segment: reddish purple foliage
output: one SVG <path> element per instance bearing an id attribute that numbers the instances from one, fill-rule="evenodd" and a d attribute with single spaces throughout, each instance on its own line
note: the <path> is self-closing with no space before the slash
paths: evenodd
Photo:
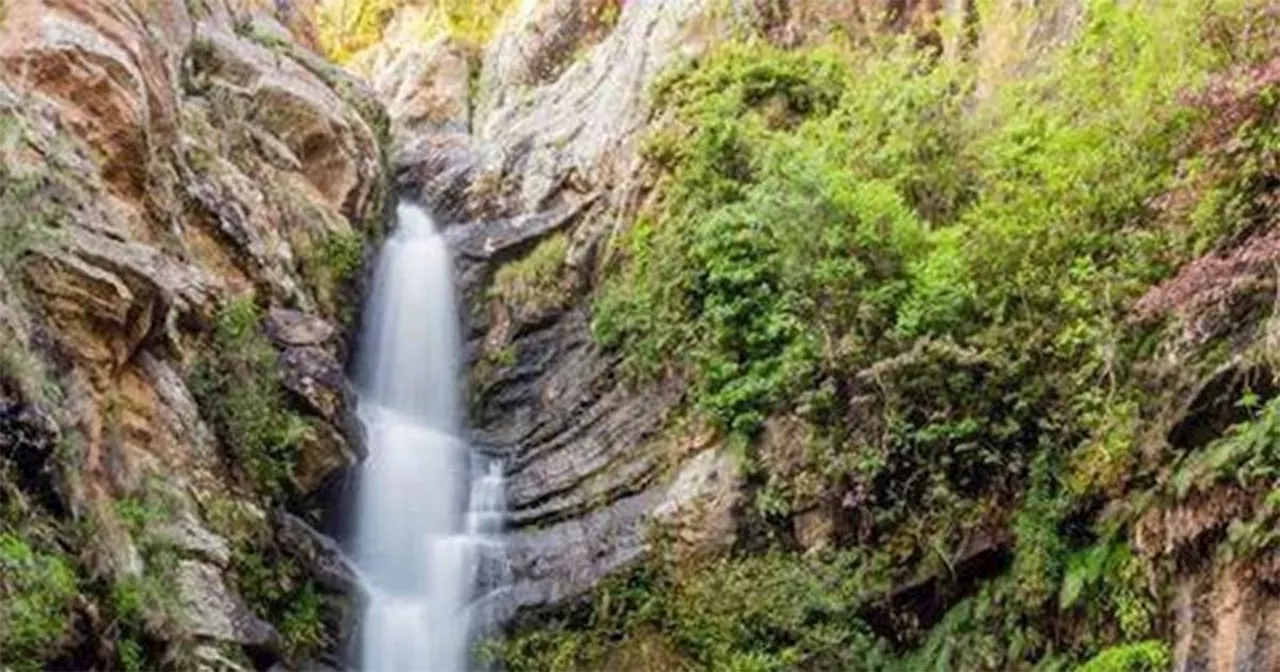
<path id="1" fill-rule="evenodd" d="M 1212 334 L 1211 325 L 1230 311 L 1233 299 L 1273 281 L 1280 264 L 1280 168 L 1280 151 L 1268 137 L 1280 120 L 1280 55 L 1263 63 L 1237 67 L 1214 78 L 1204 90 L 1187 101 L 1208 113 L 1189 150 L 1203 159 L 1205 167 L 1192 179 L 1156 200 L 1155 206 L 1164 212 L 1171 226 L 1186 226 L 1190 211 L 1208 189 L 1221 185 L 1234 185 L 1250 202 L 1248 236 L 1186 264 L 1176 276 L 1151 289 L 1134 307 L 1138 319 L 1149 319 L 1170 313 L 1184 319 L 1190 337 L 1199 340 Z"/>

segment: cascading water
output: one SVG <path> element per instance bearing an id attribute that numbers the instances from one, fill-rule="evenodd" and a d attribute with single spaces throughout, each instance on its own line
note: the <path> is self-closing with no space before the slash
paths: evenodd
<path id="1" fill-rule="evenodd" d="M 369 599 L 362 625 L 359 668 L 368 672 L 452 672 L 468 669 L 472 625 L 471 600 L 480 564 L 500 533 L 503 503 L 500 464 L 474 452 L 458 434 L 461 426 L 458 387 L 460 349 L 449 252 L 432 219 L 420 207 L 401 203 L 397 210 L 397 227 L 380 255 L 366 322 L 359 412 L 367 430 L 369 453 L 360 476 L 355 558 L 367 584 Z"/>

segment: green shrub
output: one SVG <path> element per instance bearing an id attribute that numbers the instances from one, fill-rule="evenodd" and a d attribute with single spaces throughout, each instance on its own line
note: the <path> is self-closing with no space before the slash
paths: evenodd
<path id="1" fill-rule="evenodd" d="M 229 301 L 216 315 L 213 339 L 209 350 L 197 361 L 191 380 L 191 388 L 207 418 L 213 423 L 223 443 L 263 494 L 276 499 L 285 497 L 290 492 L 299 447 L 309 429 L 302 417 L 288 408 L 278 380 L 276 351 L 260 329 L 261 315 L 251 296 Z"/>
<path id="2" fill-rule="evenodd" d="M 16 670 L 35 670 L 43 668 L 42 661 L 71 635 L 73 602 L 78 593 L 74 566 L 59 554 L 44 552 L 33 548 L 21 537 L 6 532 L 0 534 L 0 665 L 11 666 Z"/>
<path id="3" fill-rule="evenodd" d="M 316 656 L 330 645 L 329 626 L 326 622 L 325 604 L 315 586 L 295 559 L 283 553 L 275 543 L 270 526 L 265 518 L 233 499 L 213 498 L 205 503 L 205 515 L 213 530 L 231 543 L 231 574 L 235 588 L 258 617 L 275 625 L 281 634 L 284 653 L 294 662 Z"/>
<path id="4" fill-rule="evenodd" d="M 519 309 L 536 313 L 548 308 L 557 307 L 567 299 L 562 282 L 562 271 L 568 249 L 568 238 L 562 233 L 555 233 L 539 242 L 532 250 L 521 259 L 502 265 L 495 274 L 488 295 L 497 298 Z"/>
<path id="5" fill-rule="evenodd" d="M 508 641 L 492 644 L 486 653 L 512 670 L 568 670 L 613 668 L 619 660 L 643 661 L 670 669 L 782 670 L 883 669 L 891 658 L 887 648 L 862 622 L 858 610 L 878 575 L 855 554 L 842 554 L 804 558 L 778 550 L 761 555 L 727 559 L 692 568 L 680 568 L 659 562 L 609 580 L 598 588 L 590 605 L 556 627 L 518 633 Z M 636 651 L 648 641 L 647 633 L 660 633 L 666 648 L 656 652 Z"/>
<path id="6" fill-rule="evenodd" d="M 317 654 L 323 651 L 329 640 L 322 617 L 322 604 L 314 585 L 308 581 L 293 594 L 280 621 L 280 631 L 284 641 L 286 650 L 294 656 L 303 658 Z"/>
<path id="7" fill-rule="evenodd" d="M 1169 669 L 1172 661 L 1168 645 L 1159 641 L 1145 641 L 1137 643 L 1114 646 L 1103 651 L 1096 656 L 1077 668 L 1075 672 L 1156 672 Z"/>
<path id="8" fill-rule="evenodd" d="M 866 180 L 849 179 L 847 152 L 828 135 L 844 122 L 833 112 L 847 92 L 874 97 L 880 92 L 850 87 L 850 75 L 844 63 L 829 53 L 802 54 L 731 48 L 705 65 L 662 82 L 657 99 L 676 108 L 682 126 L 656 138 L 649 152 L 670 166 L 671 175 L 658 223 L 640 222 L 625 243 L 629 262 L 606 286 L 596 305 L 594 330 L 602 342 L 622 348 L 625 368 L 643 378 L 672 371 L 691 374 L 694 404 L 730 431 L 749 438 L 782 400 L 793 398 L 824 366 L 853 354 L 868 358 L 873 346 L 895 323 L 894 307 L 905 298 L 910 268 L 925 251 L 926 229 L 892 181 L 869 176 Z"/>
<path id="9" fill-rule="evenodd" d="M 303 660 L 321 653 L 330 642 L 328 630 L 323 619 L 322 602 L 313 583 L 306 579 L 304 572 L 293 559 L 253 541 L 243 539 L 237 541 L 233 549 L 232 566 L 238 591 L 259 617 L 277 626 L 281 634 L 284 653 L 293 661 Z"/>
<path id="10" fill-rule="evenodd" d="M 347 284 L 363 267 L 366 238 L 358 229 L 347 232 L 330 233 L 301 254 L 301 271 L 314 291 L 321 307 L 330 314 L 337 315 L 348 322 L 355 317 L 355 301 L 353 297 L 345 296 L 343 291 Z"/>
<path id="11" fill-rule="evenodd" d="M 156 529 L 170 520 L 173 514 L 166 496 L 149 483 L 140 494 L 123 498 L 114 502 L 115 514 L 128 532 L 143 562 L 140 574 L 120 577 L 110 585 L 108 601 L 116 625 L 115 650 L 117 662 L 123 670 L 142 670 L 160 664 L 164 649 L 153 644 L 169 634 L 174 622 L 177 606 L 174 584 L 179 558 L 178 552 L 171 541 Z"/>
<path id="12" fill-rule="evenodd" d="M 132 639 L 125 639 L 117 642 L 117 661 L 121 669 L 127 672 L 141 672 L 145 670 L 146 658 L 145 650 L 142 644 Z"/>

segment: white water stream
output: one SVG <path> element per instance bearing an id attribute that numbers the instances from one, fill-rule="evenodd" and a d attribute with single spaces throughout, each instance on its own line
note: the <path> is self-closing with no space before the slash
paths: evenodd
<path id="1" fill-rule="evenodd" d="M 500 464 L 474 452 L 460 436 L 461 410 L 459 395 L 460 345 L 449 252 L 431 217 L 416 205 L 398 205 L 396 229 L 381 252 L 366 317 L 359 412 L 367 430 L 369 453 L 360 476 L 355 558 L 371 595 L 362 623 L 359 669 L 368 672 L 455 672 L 469 669 L 472 626 L 471 605 L 479 564 L 498 541 L 502 521 L 503 489 Z"/>

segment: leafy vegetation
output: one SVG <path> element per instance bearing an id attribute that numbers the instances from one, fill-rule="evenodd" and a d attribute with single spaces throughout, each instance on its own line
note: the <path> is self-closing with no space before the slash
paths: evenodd
<path id="1" fill-rule="evenodd" d="M 211 350 L 200 358 L 193 371 L 191 388 L 231 455 L 235 457 L 260 492 L 277 499 L 287 496 L 291 490 L 298 450 L 309 429 L 302 417 L 287 407 L 277 377 L 277 354 L 261 330 L 261 313 L 251 297 L 242 297 L 228 303 L 217 313 Z"/>
<path id="2" fill-rule="evenodd" d="M 500 299 L 512 306 L 534 313 L 561 304 L 567 297 L 561 283 L 561 273 L 568 249 L 568 238 L 562 233 L 556 233 L 542 240 L 527 254 L 521 259 L 502 265 L 495 274 L 489 293 L 491 297 Z"/>
<path id="3" fill-rule="evenodd" d="M 72 602 L 78 593 L 75 570 L 61 555 L 33 549 L 24 539 L 9 533 L 0 533 L 0 595 L 0 644 L 0 663 L 18 670 L 37 670 L 43 668 L 42 661 L 51 650 L 56 650 L 61 640 L 70 636 Z"/>
<path id="4" fill-rule="evenodd" d="M 232 547 L 231 568 L 237 591 L 260 618 L 276 625 L 281 634 L 284 653 L 293 661 L 304 660 L 321 652 L 331 644 L 325 622 L 324 604 L 314 585 L 294 559 L 281 551 L 272 538 L 271 528 L 261 513 L 234 500 L 217 497 L 206 504 L 206 515 L 213 529 L 230 542 Z"/>
<path id="5" fill-rule="evenodd" d="M 744 451 L 764 539 L 788 539 L 789 513 L 821 504 L 838 508 L 837 559 L 797 555 L 783 542 L 763 554 L 744 551 L 709 567 L 644 569 L 632 582 L 605 587 L 584 607 L 550 629 L 529 630 L 500 646 L 500 657 L 516 669 L 593 669 L 637 653 L 631 639 L 676 669 L 1069 669 L 1158 669 L 1167 666 L 1157 559 L 1135 552 L 1130 536 L 1161 465 L 1137 456 L 1177 457 L 1147 431 L 1167 411 L 1168 393 L 1150 391 L 1159 349 L 1175 338 L 1197 363 L 1180 374 L 1189 378 L 1224 356 L 1203 337 L 1266 319 L 1274 301 L 1267 284 L 1245 313 L 1234 307 L 1241 269 L 1260 269 L 1280 258 L 1266 228 L 1276 214 L 1274 118 L 1277 98 L 1265 10 L 1250 2 L 1186 2 L 1140 7 L 1089 1 L 1076 33 L 994 83 L 980 64 L 937 55 L 926 41 L 876 37 L 784 51 L 747 36 L 663 77 L 653 92 L 662 114 L 645 152 L 660 172 L 660 201 L 618 240 L 593 310 L 595 336 L 621 354 L 624 370 L 636 385 L 668 377 L 686 381 L 689 406 Z M 1254 418 L 1187 462 L 1188 482 L 1264 483 L 1274 475 L 1272 401 L 1254 399 Z M 803 466 L 783 468 L 762 450 L 762 430 L 781 416 L 799 419 Z M 914 615 L 909 601 L 885 604 L 888 587 L 934 582 L 949 601 L 945 614 Z M 998 541 L 984 580 L 964 589 L 959 574 L 972 538 L 994 535 Z M 1255 519 L 1232 524 L 1232 540 L 1267 545 L 1277 509 L 1264 507 Z M 1209 251 L 1239 249 L 1238 255 L 1201 273 L 1193 260 Z"/>
<path id="6" fill-rule="evenodd" d="M 1168 646 L 1160 641 L 1145 641 L 1138 643 L 1119 646 L 1107 649 L 1078 668 L 1076 672 L 1153 672 L 1169 669 L 1171 659 Z"/>
<path id="7" fill-rule="evenodd" d="M 318 302 L 331 314 L 339 314 L 346 323 L 355 319 L 356 300 L 352 297 L 345 296 L 343 291 L 364 265 L 365 237 L 359 230 L 353 230 L 348 232 L 332 233 L 302 252 L 301 270 L 316 292 Z"/>
<path id="8" fill-rule="evenodd" d="M 887 647 L 857 618 L 867 575 L 854 555 L 845 553 L 815 559 L 773 552 L 764 555 L 722 560 L 692 572 L 680 573 L 675 566 L 658 563 L 604 583 L 591 606 L 552 626 L 512 640 L 491 644 L 486 653 L 505 662 L 511 670 L 659 669 L 787 670 L 792 669 L 878 669 L 888 657 Z M 645 648 L 653 641 L 645 633 L 661 633 L 664 646 Z"/>
<path id="9" fill-rule="evenodd" d="M 141 670 L 160 663 L 160 654 L 150 644 L 172 627 L 176 607 L 174 584 L 179 556 L 177 550 L 169 539 L 157 533 L 157 527 L 170 519 L 173 513 L 164 495 L 149 484 L 140 494 L 117 500 L 114 505 L 116 517 L 123 523 L 142 560 L 141 573 L 120 578 L 110 586 L 110 604 L 115 620 L 116 663 L 126 671 Z"/>

